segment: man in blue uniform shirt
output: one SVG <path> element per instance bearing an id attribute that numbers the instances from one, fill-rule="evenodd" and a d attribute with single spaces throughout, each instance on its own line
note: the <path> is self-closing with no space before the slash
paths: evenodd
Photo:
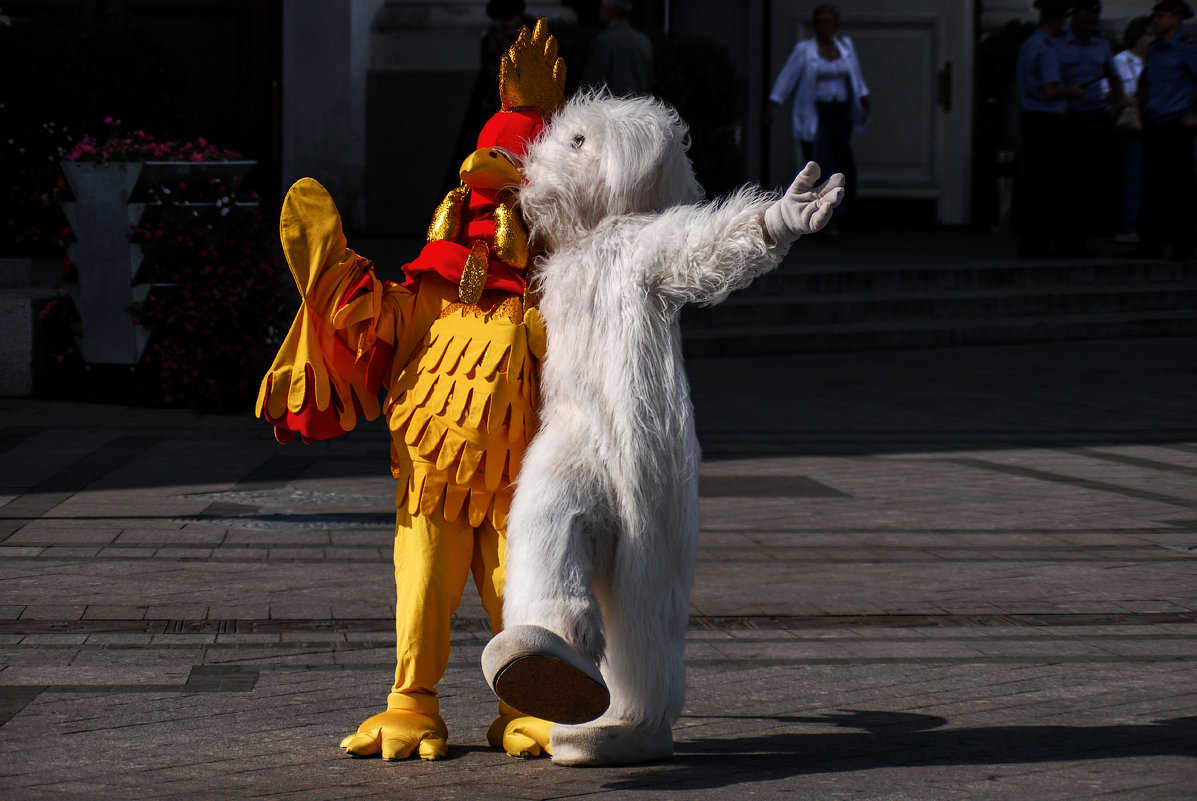
<path id="1" fill-rule="evenodd" d="M 1153 8 L 1152 21 L 1157 38 L 1148 48 L 1139 85 L 1139 99 L 1143 124 L 1142 202 L 1140 214 L 1140 247 L 1128 255 L 1155 258 L 1162 256 L 1165 245 L 1172 245 L 1171 257 L 1179 262 L 1193 259 L 1196 236 L 1194 227 L 1197 214 L 1197 165 L 1194 158 L 1193 136 L 1197 123 L 1197 45 L 1180 35 L 1179 30 L 1183 21 L 1193 16 L 1192 10 L 1184 0 L 1162 0 Z"/>
<path id="2" fill-rule="evenodd" d="M 1022 176 L 1020 197 L 1022 226 L 1019 255 L 1025 258 L 1038 258 L 1054 255 L 1053 243 L 1060 241 L 1060 192 L 1064 139 L 1063 128 L 1067 99 L 1083 97 L 1084 88 L 1062 84 L 1057 42 L 1068 16 L 1072 0 L 1038 0 L 1035 4 L 1040 10 L 1040 25 L 1020 49 L 1017 67 L 1019 96 L 1022 109 Z"/>
<path id="3" fill-rule="evenodd" d="M 1111 230 L 1116 199 L 1107 177 L 1109 165 L 1116 162 L 1112 126 L 1103 91 L 1103 80 L 1109 83 L 1112 101 L 1117 105 L 1122 99 L 1122 83 L 1114 64 L 1109 41 L 1096 34 L 1101 12 L 1101 3 L 1097 0 L 1073 0 L 1070 25 L 1058 44 L 1061 82 L 1065 86 L 1080 86 L 1084 93 L 1066 101 L 1062 212 L 1063 216 L 1059 255 L 1090 256 L 1095 253 L 1084 246 L 1085 235 Z"/>

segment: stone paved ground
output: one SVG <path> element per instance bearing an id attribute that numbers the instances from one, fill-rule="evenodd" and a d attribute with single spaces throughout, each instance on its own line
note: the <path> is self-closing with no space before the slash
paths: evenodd
<path id="1" fill-rule="evenodd" d="M 454 742 L 449 760 L 432 763 L 348 759 L 336 742 L 384 701 L 392 665 L 389 556 L 391 492 L 384 430 L 374 425 L 332 444 L 277 446 L 265 426 L 249 418 L 0 398 L 0 799 L 628 798 L 975 799 L 1189 799 L 1197 771 L 1197 339 L 1146 340 L 693 362 L 690 366 L 705 458 L 702 473 L 703 528 L 688 647 L 690 690 L 672 762 L 635 768 L 570 769 L 510 758 L 485 748 L 484 732 L 495 706 L 476 665 L 487 633 L 475 595 L 459 610 L 453 659 L 441 691 Z"/>

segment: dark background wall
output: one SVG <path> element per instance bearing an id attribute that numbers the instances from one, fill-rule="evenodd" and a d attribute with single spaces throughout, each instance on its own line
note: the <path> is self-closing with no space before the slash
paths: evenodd
<path id="1" fill-rule="evenodd" d="M 222 147 L 235 150 L 260 163 L 250 181 L 268 203 L 278 192 L 281 132 L 281 0 L 29 0 L 3 3 L 2 9 L 18 26 L 26 18 L 43 27 L 52 23 L 62 26 L 64 43 L 79 35 L 79 29 L 92 29 L 96 36 L 116 41 L 126 34 L 131 42 L 148 41 L 173 58 L 171 66 L 177 69 L 163 79 L 175 85 L 179 97 L 163 101 L 160 97 L 144 108 L 111 80 L 94 80 L 94 76 L 109 74 L 97 64 L 78 64 L 77 87 L 46 86 L 39 89 L 50 93 L 76 90 L 83 96 L 76 104 L 77 123 L 94 136 L 103 135 L 102 119 L 120 109 L 126 127 L 145 127 L 148 133 L 163 138 L 204 138 Z M 161 121 L 164 103 L 171 106 L 170 120 Z M 47 58 L 62 58 L 65 53 L 47 53 Z M 129 57 L 130 69 L 136 69 L 135 58 Z"/>

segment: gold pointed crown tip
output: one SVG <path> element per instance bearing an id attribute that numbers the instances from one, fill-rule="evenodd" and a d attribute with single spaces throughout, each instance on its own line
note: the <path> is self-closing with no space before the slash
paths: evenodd
<path id="1" fill-rule="evenodd" d="M 558 57 L 556 40 L 548 31 L 547 19 L 538 19 L 532 32 L 523 26 L 516 41 L 502 58 L 500 68 L 500 94 L 502 109 L 506 111 L 519 108 L 536 108 L 547 118 L 564 105 L 565 64 L 563 59 Z"/>

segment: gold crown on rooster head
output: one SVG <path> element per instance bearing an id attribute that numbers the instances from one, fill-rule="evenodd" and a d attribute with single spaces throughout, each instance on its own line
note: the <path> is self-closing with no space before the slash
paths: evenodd
<path id="1" fill-rule="evenodd" d="M 565 61 L 559 57 L 556 39 L 548 33 L 547 20 L 539 18 L 531 34 L 526 26 L 522 28 L 516 41 L 502 57 L 500 65 L 500 98 L 503 111 L 525 108 L 539 109 L 545 117 L 549 117 L 565 104 L 564 89 L 566 74 Z"/>

